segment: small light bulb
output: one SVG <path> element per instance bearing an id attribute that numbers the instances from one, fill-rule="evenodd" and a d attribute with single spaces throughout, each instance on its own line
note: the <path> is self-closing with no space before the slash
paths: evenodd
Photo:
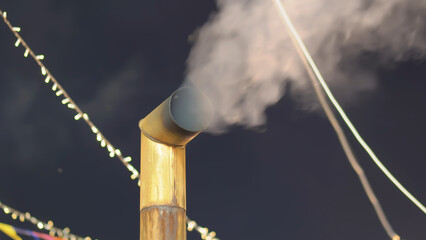
<path id="1" fill-rule="evenodd" d="M 20 32 L 21 30 L 21 28 L 19 27 L 13 27 L 12 30 L 16 32 Z"/>
<path id="2" fill-rule="evenodd" d="M 45 79 L 45 83 L 49 83 L 49 82 L 51 78 L 49 74 Z"/>
<path id="3" fill-rule="evenodd" d="M 109 153 L 109 155 L 112 159 L 115 155 L 115 154 L 113 151 Z"/>
<path id="4" fill-rule="evenodd" d="M 101 141 L 102 139 L 102 137 L 100 133 L 98 133 L 97 136 L 97 141 Z"/>
<path id="5" fill-rule="evenodd" d="M 3 18 L 7 18 L 7 12 L 3 12 Z"/>
<path id="6" fill-rule="evenodd" d="M 43 223 L 39 222 L 38 221 L 37 226 L 39 229 L 43 229 L 44 226 Z"/>
<path id="7" fill-rule="evenodd" d="M 121 156 L 121 151 L 118 149 L 115 150 L 116 155 Z"/>
<path id="8" fill-rule="evenodd" d="M 105 140 L 102 140 L 101 142 L 101 146 L 104 147 L 106 146 L 106 144 Z"/>
<path id="9" fill-rule="evenodd" d="M 93 133 L 98 133 L 98 129 L 94 126 L 91 127 Z"/>
<path id="10" fill-rule="evenodd" d="M 11 217 L 15 220 L 16 220 L 18 216 L 17 215 L 16 213 L 12 213 Z"/>
<path id="11" fill-rule="evenodd" d="M 74 119 L 75 117 L 75 120 L 79 120 L 82 116 L 82 114 L 81 113 L 77 113 L 79 114 L 75 115 Z"/>
<path id="12" fill-rule="evenodd" d="M 9 214 L 10 213 L 10 209 L 6 207 L 3 208 L 3 209 L 5 213 L 5 214 Z"/>
<path id="13" fill-rule="evenodd" d="M 23 222 L 25 221 L 25 216 L 22 214 L 20 214 L 19 219 L 22 223 Z"/>
<path id="14" fill-rule="evenodd" d="M 187 226 L 188 231 L 191 231 L 195 228 L 196 224 L 194 221 L 189 221 L 188 224 L 188 228 Z"/>
<path id="15" fill-rule="evenodd" d="M 68 104 L 68 108 L 73 109 L 75 108 L 75 105 L 70 103 Z"/>
<path id="16" fill-rule="evenodd" d="M 208 232 L 208 228 L 201 228 L 197 230 L 199 230 L 199 231 L 202 235 L 203 236 L 205 237 L 206 236 Z"/>
<path id="17" fill-rule="evenodd" d="M 113 152 L 114 150 L 112 146 L 110 145 L 108 145 L 107 148 L 109 152 Z"/>
<path id="18" fill-rule="evenodd" d="M 56 83 L 52 86 L 52 90 L 55 91 L 57 90 L 57 84 Z"/>
<path id="19" fill-rule="evenodd" d="M 36 59 L 41 60 L 43 60 L 45 58 L 44 55 L 38 55 L 37 54 Z"/>
<path id="20" fill-rule="evenodd" d="M 59 96 L 63 94 L 63 92 L 64 91 L 60 90 L 56 92 L 56 96 Z"/>
<path id="21" fill-rule="evenodd" d="M 29 49 L 26 49 L 25 54 L 24 52 L 24 57 L 28 57 L 29 53 Z"/>
<path id="22" fill-rule="evenodd" d="M 131 162 L 132 158 L 131 157 L 127 157 L 122 160 L 125 162 Z"/>
<path id="23" fill-rule="evenodd" d="M 85 120 L 89 120 L 89 118 L 87 114 L 85 113 L 84 112 L 83 117 Z"/>
<path id="24" fill-rule="evenodd" d="M 22 40 L 18 39 L 17 40 L 15 43 L 15 47 L 18 47 L 20 45 L 21 41 Z"/>
<path id="25" fill-rule="evenodd" d="M 62 100 L 62 104 L 66 104 L 71 100 L 68 98 L 66 98 Z"/>
<path id="26" fill-rule="evenodd" d="M 131 164 L 128 164 L 127 166 L 128 170 L 133 172 L 134 168 Z"/>
<path id="27" fill-rule="evenodd" d="M 44 68 L 46 67 L 41 67 L 41 69 L 42 75 L 46 75 L 47 73 L 46 69 Z"/>

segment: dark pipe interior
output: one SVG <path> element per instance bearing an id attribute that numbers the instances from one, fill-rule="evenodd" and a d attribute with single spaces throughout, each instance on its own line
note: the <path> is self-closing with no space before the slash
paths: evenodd
<path id="1" fill-rule="evenodd" d="M 183 87 L 175 91 L 172 95 L 170 101 L 170 113 L 172 118 L 177 125 L 182 128 L 188 131 L 193 132 L 199 132 L 205 130 L 208 126 L 211 120 L 212 116 L 212 111 L 210 103 L 206 96 L 201 92 L 194 87 Z"/>

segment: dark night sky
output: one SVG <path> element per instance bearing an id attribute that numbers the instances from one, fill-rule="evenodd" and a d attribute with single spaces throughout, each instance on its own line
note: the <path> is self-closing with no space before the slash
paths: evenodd
<path id="1" fill-rule="evenodd" d="M 329 240 L 388 239 L 343 152 L 332 129 L 322 113 L 303 112 L 289 93 L 277 104 L 267 110 L 268 120 L 262 131 L 237 128 L 218 136 L 203 134 L 189 145 L 187 151 L 188 215 L 200 224 L 216 231 L 220 239 L 325 239 Z M 187 36 L 203 24 L 215 9 L 214 0 L 82 1 L 56 1 L 52 0 L 22 1 L 5 0 L 0 2 L 0 9 L 8 12 L 9 21 L 22 28 L 22 36 L 37 53 L 46 55 L 45 64 L 77 103 L 115 146 L 135 159 L 134 163 L 139 169 L 139 136 L 138 121 L 179 87 L 184 77 L 185 63 L 191 46 Z M 67 109 L 44 83 L 38 67 L 33 61 L 23 58 L 23 49 L 13 47 L 15 39 L 2 21 L 0 25 L 0 125 L 0 201 L 22 211 L 28 211 L 42 220 L 53 220 L 58 227 L 70 227 L 74 234 L 105 240 L 120 239 L 139 239 L 139 189 L 119 160 L 109 158 L 84 122 L 73 120 L 73 111 Z M 356 102 L 345 101 L 345 97 L 336 93 L 353 121 L 384 163 L 421 202 L 426 203 L 425 182 L 426 150 L 424 146 L 426 131 L 426 81 L 426 61 L 401 63 L 382 69 L 376 90 L 362 94 Z M 391 184 L 351 138 L 356 153 L 397 233 L 408 240 L 425 239 L 426 217 Z M 27 224 L 22 224 L 1 213 L 0 221 L 21 227 L 34 228 Z M 197 233 L 188 233 L 188 240 L 201 239 Z"/>

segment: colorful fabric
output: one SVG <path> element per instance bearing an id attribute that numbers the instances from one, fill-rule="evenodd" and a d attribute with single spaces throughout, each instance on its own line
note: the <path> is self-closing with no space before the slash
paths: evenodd
<path id="1" fill-rule="evenodd" d="M 64 240 L 66 239 L 51 236 L 47 234 L 32 231 L 18 228 L 8 225 L 1 223 L 0 224 L 0 231 L 4 232 L 7 235 L 14 240 L 21 240 L 23 239 L 18 236 L 18 234 L 21 235 L 33 237 L 36 240 Z"/>
<path id="2" fill-rule="evenodd" d="M 1 231 L 11 238 L 11 239 L 16 240 L 22 240 L 22 238 L 20 238 L 17 234 L 15 230 L 12 226 L 1 223 L 0 224 L 0 231 Z"/>
<path id="3" fill-rule="evenodd" d="M 56 240 L 60 238 L 53 237 L 47 234 L 35 232 L 33 232 L 34 235 L 32 236 L 37 237 L 41 239 L 48 240 Z"/>
<path id="4" fill-rule="evenodd" d="M 53 237 L 48 234 L 35 232 L 32 232 L 34 238 L 38 237 L 39 239 L 48 240 L 66 240 L 62 238 Z"/>
<path id="5" fill-rule="evenodd" d="M 33 231 L 27 230 L 22 229 L 14 227 L 15 230 L 19 235 L 30 236 L 34 238 L 36 239 L 34 240 L 41 240 L 33 234 Z"/>

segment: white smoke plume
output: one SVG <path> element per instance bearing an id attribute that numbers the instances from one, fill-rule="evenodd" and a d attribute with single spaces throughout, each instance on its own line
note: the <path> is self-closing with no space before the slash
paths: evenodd
<path id="1" fill-rule="evenodd" d="M 241 125 L 247 127 L 254 127 L 266 123 L 265 109 L 274 104 L 283 96 L 285 88 L 290 85 L 294 94 L 303 100 L 309 99 L 311 88 L 309 81 L 280 17 L 271 0 L 217 0 L 218 10 L 203 27 L 196 31 L 194 44 L 187 62 L 187 78 L 193 84 L 201 88 L 211 99 L 215 109 L 215 119 L 209 131 L 215 133 L 225 132 L 230 125 Z M 326 79 L 336 91 L 344 92 L 346 98 L 354 98 L 359 92 L 374 89 L 378 66 L 414 58 L 421 59 L 426 54 L 426 36 L 425 32 L 426 14 L 426 0 L 353 0 L 349 1 L 333 0 L 282 0 L 291 18 Z"/>

